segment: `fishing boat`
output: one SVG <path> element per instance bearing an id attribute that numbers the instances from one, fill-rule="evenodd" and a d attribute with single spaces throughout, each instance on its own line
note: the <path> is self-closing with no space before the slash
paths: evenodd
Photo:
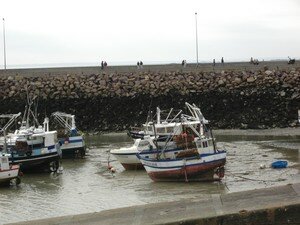
<path id="1" fill-rule="evenodd" d="M 41 171 L 39 170 L 48 171 L 55 171 L 59 168 L 61 155 L 60 146 L 58 142 L 57 135 L 57 131 L 49 131 L 49 119 L 45 118 L 43 125 L 31 126 L 29 124 L 29 116 L 27 116 L 33 112 L 28 107 L 25 111 L 21 125 L 19 129 L 16 129 L 14 133 L 7 133 L 10 126 L 15 123 L 20 114 L 12 114 L 0 115 L 0 118 L 8 118 L 9 120 L 7 124 L 3 127 L 2 132 L 3 135 L 0 140 L 0 152 L 9 154 L 9 162 L 13 165 L 20 165 L 21 171 Z M 38 123 L 36 119 L 34 119 L 36 123 Z"/>
<path id="2" fill-rule="evenodd" d="M 134 143 L 132 146 L 118 149 L 114 149 L 109 152 L 122 164 L 122 165 L 126 170 L 143 168 L 141 161 L 138 159 L 136 154 L 139 153 L 145 157 L 149 157 L 155 155 L 159 152 L 164 149 L 164 154 L 168 157 L 172 157 L 183 149 L 178 148 L 176 144 L 173 139 L 173 136 L 181 134 L 187 126 L 191 126 L 195 129 L 199 129 L 201 123 L 208 124 L 208 121 L 204 117 L 198 107 L 194 105 L 190 105 L 189 103 L 185 103 L 185 104 L 190 112 L 190 115 L 183 114 L 181 109 L 173 118 L 169 119 L 173 109 L 170 110 L 165 119 L 161 119 L 161 111 L 158 107 L 156 112 L 157 119 L 154 121 L 146 122 L 143 126 L 144 128 L 142 137 L 134 139 Z M 182 119 L 182 121 L 179 121 L 179 115 Z"/>
<path id="3" fill-rule="evenodd" d="M 63 129 L 59 129 L 58 131 L 58 135 L 59 141 L 61 145 L 62 157 L 65 158 L 79 158 L 77 157 L 83 158 L 85 155 L 86 151 L 86 147 L 84 137 L 81 133 L 81 132 L 77 130 L 75 122 L 75 116 L 70 114 L 68 114 L 61 112 L 54 112 L 52 115 L 54 118 Z"/>
<path id="4" fill-rule="evenodd" d="M 201 153 L 196 149 L 188 149 L 190 150 L 180 151 L 181 154 L 176 157 L 172 158 L 145 158 L 142 154 L 138 153 L 137 155 L 147 172 L 150 178 L 154 181 L 183 181 L 187 182 L 192 181 L 210 181 L 219 180 L 223 178 L 224 174 L 224 166 L 226 162 L 226 151 L 217 151 L 213 153 Z"/>
<path id="5" fill-rule="evenodd" d="M 11 181 L 11 180 L 15 180 L 17 185 L 21 182 L 21 180 L 19 176 L 19 172 L 20 166 L 18 165 L 10 165 L 9 162 L 9 155 L 7 154 L 1 153 L 0 156 L 0 185 L 9 185 Z"/>
<path id="6" fill-rule="evenodd" d="M 153 154 L 148 157 L 143 154 L 143 151 L 138 152 L 137 156 L 146 170 L 150 178 L 155 181 L 209 181 L 222 179 L 224 175 L 224 166 L 226 162 L 226 151 L 224 150 L 217 149 L 211 130 L 207 134 L 203 120 L 200 120 L 200 125 L 199 130 L 191 125 L 190 123 L 186 123 L 183 127 L 183 132 L 179 134 L 175 133 L 173 134 L 173 138 L 177 146 L 177 153 L 170 156 L 165 154 L 167 150 L 163 149 L 156 154 Z M 182 117 L 182 123 L 186 122 L 186 118 Z"/>

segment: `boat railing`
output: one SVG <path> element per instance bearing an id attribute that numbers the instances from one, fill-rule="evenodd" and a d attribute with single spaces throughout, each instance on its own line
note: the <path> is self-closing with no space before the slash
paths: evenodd
<path id="1" fill-rule="evenodd" d="M 57 121 L 60 126 L 64 127 L 64 129 L 72 130 L 76 129 L 75 121 L 75 117 L 74 115 L 61 112 L 57 112 L 59 111 L 52 113 L 52 117 L 53 116 L 55 121 Z"/>

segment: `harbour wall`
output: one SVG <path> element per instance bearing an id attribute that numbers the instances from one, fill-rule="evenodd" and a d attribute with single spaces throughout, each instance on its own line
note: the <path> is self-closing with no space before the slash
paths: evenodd
<path id="1" fill-rule="evenodd" d="M 60 111 L 75 114 L 78 128 L 82 130 L 91 132 L 104 131 L 115 131 L 127 129 L 131 126 L 138 126 L 145 122 L 149 110 L 155 111 L 157 105 L 162 109 L 184 109 L 184 102 L 194 103 L 200 107 L 204 115 L 211 123 L 214 128 L 240 128 L 244 129 L 251 128 L 291 127 L 297 126 L 297 111 L 300 106 L 300 68 L 270 68 L 266 66 L 253 70 L 233 69 L 215 70 L 195 70 L 183 69 L 159 71 L 147 69 L 139 70 L 135 69 L 118 71 L 108 70 L 85 73 L 62 73 L 56 72 L 40 74 L 17 73 L 10 71 L 3 73 L 0 78 L 0 114 L 23 112 L 27 101 L 27 96 L 37 96 L 38 110 L 40 119 L 56 111 Z"/>

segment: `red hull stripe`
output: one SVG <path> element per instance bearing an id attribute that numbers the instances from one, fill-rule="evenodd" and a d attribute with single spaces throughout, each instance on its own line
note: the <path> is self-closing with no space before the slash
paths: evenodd
<path id="1" fill-rule="evenodd" d="M 0 172 L 3 172 L 15 170 L 19 170 L 19 165 L 12 165 L 12 167 L 10 169 L 6 170 L 0 170 Z"/>
<path id="2" fill-rule="evenodd" d="M 217 162 L 208 163 L 204 164 L 200 164 L 183 168 L 176 170 L 172 170 L 153 172 L 153 171 L 148 173 L 148 174 L 152 180 L 156 181 L 161 180 L 185 180 L 186 176 L 188 180 L 195 178 L 196 179 L 198 179 L 205 178 L 205 174 L 210 173 L 213 175 L 213 171 L 217 168 L 225 165 L 226 160 L 224 159 L 225 160 L 220 160 Z"/>

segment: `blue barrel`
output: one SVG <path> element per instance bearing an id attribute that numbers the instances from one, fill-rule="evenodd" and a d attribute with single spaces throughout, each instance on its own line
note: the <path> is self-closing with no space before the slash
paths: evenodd
<path id="1" fill-rule="evenodd" d="M 280 160 L 276 161 L 271 164 L 272 168 L 286 168 L 288 164 L 288 162 L 283 160 Z"/>

